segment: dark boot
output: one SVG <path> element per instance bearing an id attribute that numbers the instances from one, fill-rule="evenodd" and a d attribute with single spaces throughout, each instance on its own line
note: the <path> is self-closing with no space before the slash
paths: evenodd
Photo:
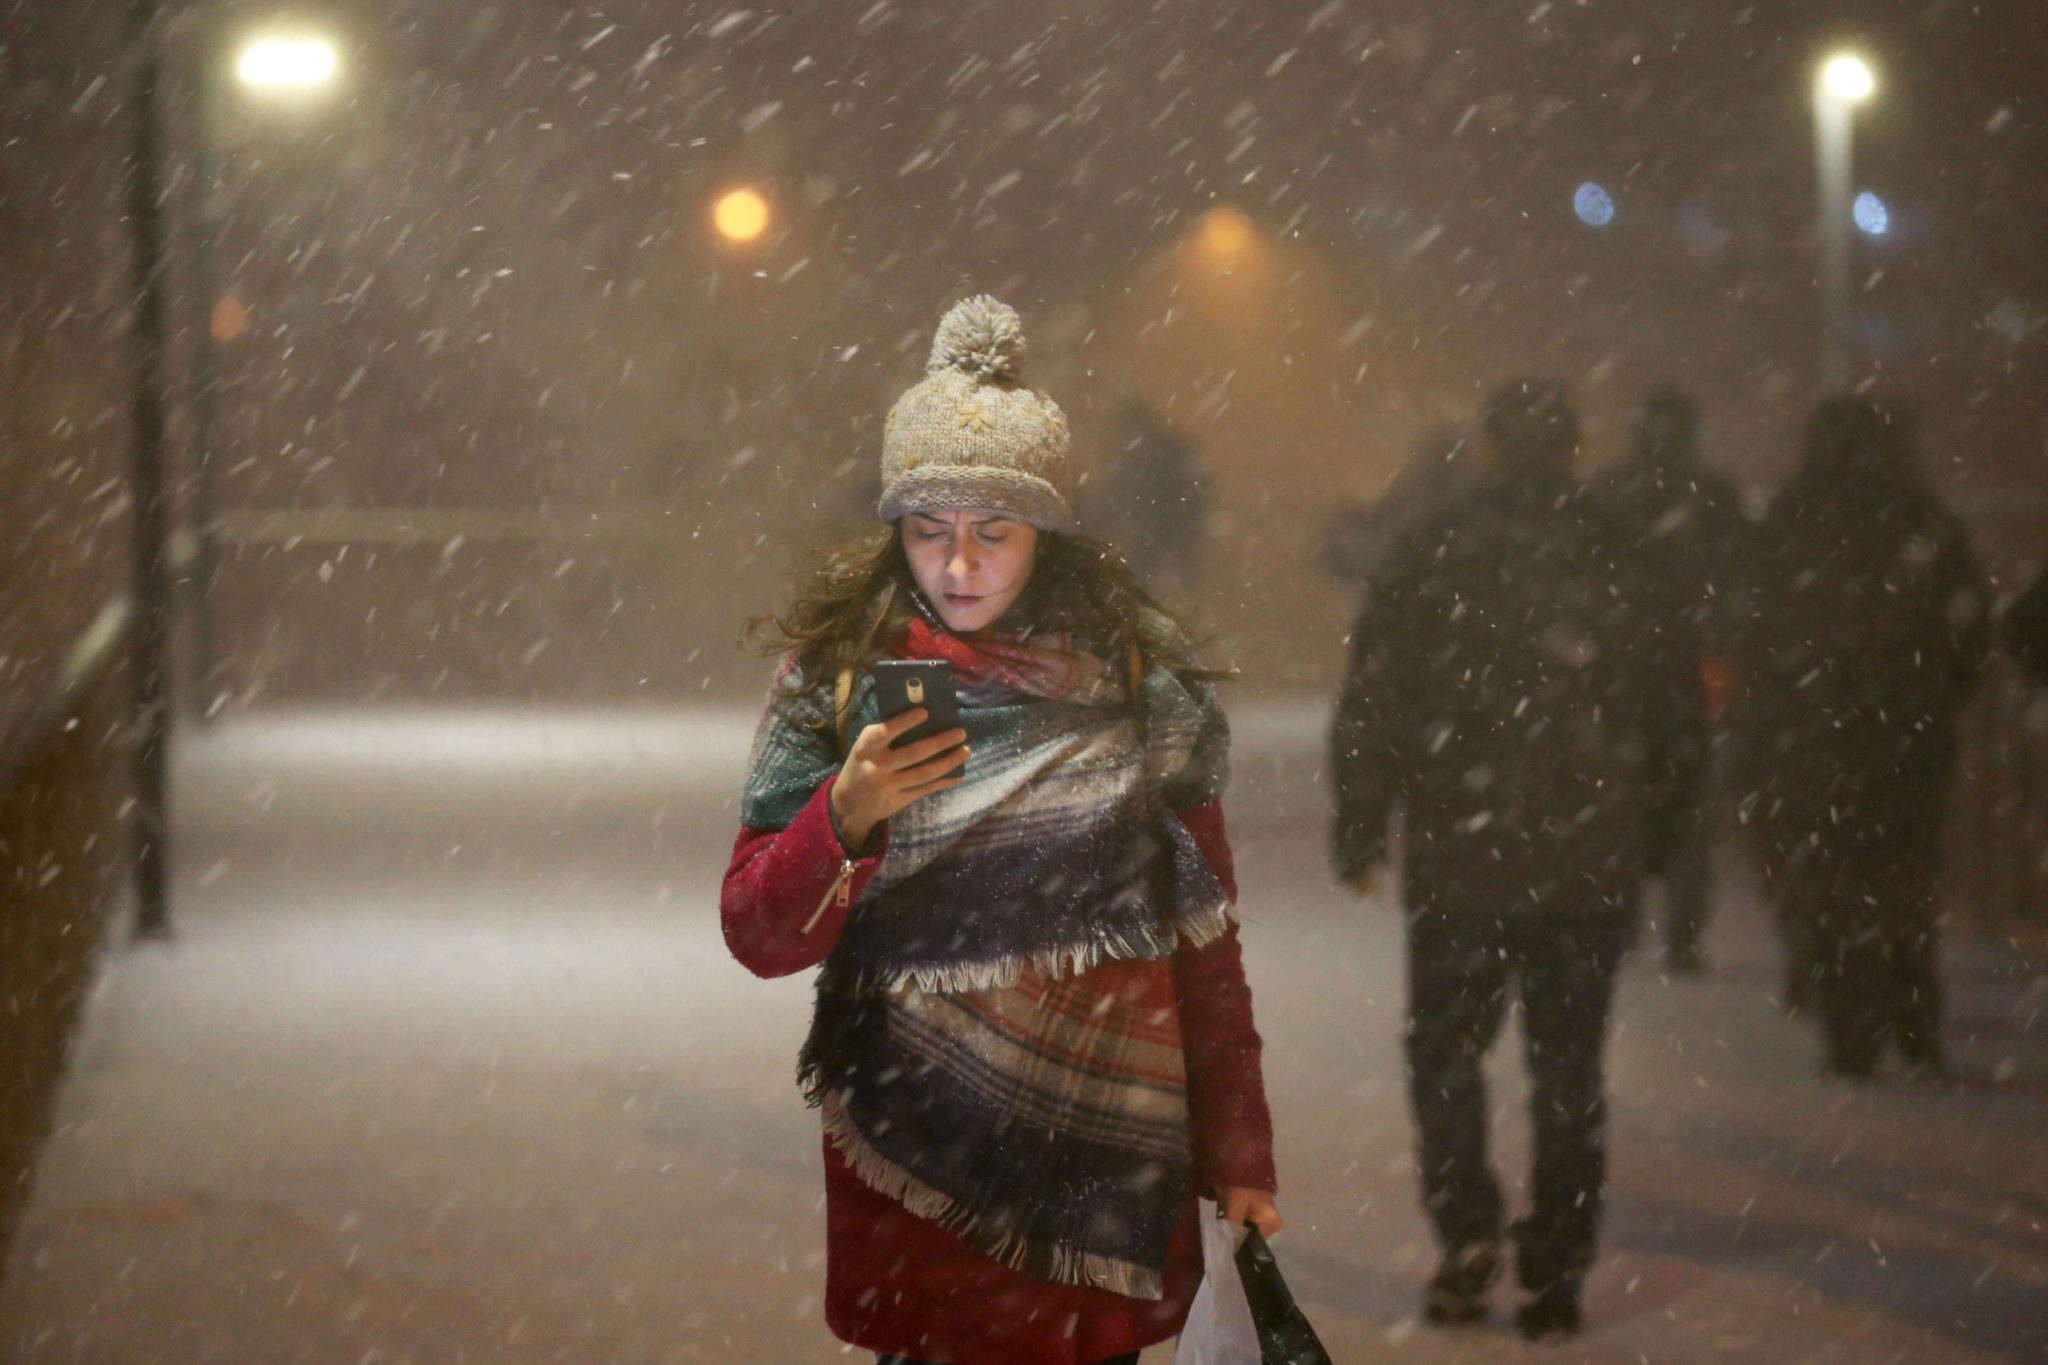
<path id="1" fill-rule="evenodd" d="M 1441 1325 L 1469 1324 L 1484 1319 L 1487 1312 L 1486 1295 L 1500 1275 L 1501 1263 L 1498 1245 L 1490 1242 L 1469 1243 L 1446 1255 L 1425 1294 L 1424 1316 L 1429 1322 Z"/>
<path id="2" fill-rule="evenodd" d="M 1561 1283 L 1554 1283 L 1529 1298 L 1517 1312 L 1516 1321 L 1518 1332 L 1527 1340 L 1535 1342 L 1572 1336 L 1580 1331 L 1582 1322 L 1578 1287 Z"/>

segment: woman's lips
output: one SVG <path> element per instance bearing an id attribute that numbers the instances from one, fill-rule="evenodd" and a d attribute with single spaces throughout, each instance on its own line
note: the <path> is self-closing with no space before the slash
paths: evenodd
<path id="1" fill-rule="evenodd" d="M 982 599 L 978 596 L 966 595 L 962 594 L 946 593 L 944 598 L 949 604 L 959 606 L 970 605 Z"/>

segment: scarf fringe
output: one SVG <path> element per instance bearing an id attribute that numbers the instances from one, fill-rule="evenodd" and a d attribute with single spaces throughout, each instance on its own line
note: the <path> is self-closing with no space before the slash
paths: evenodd
<path id="1" fill-rule="evenodd" d="M 913 968 L 874 977 L 874 984 L 882 990 L 946 994 L 967 993 L 1015 987 L 1026 965 L 1047 979 L 1058 980 L 1083 974 L 1107 960 L 1152 960 L 1169 955 L 1183 940 L 1192 948 L 1201 949 L 1221 938 L 1235 922 L 1235 914 L 1226 900 L 1176 915 L 1173 942 L 1163 932 L 1121 936 L 1045 949 L 1028 955 L 1016 954 L 926 968 Z"/>
<path id="2" fill-rule="evenodd" d="M 982 1234 L 982 1219 L 953 1198 L 926 1185 L 882 1155 L 864 1139 L 836 1098 L 827 1098 L 819 1105 L 825 1133 L 863 1184 L 905 1208 L 911 1214 L 958 1234 L 982 1255 L 1006 1267 L 1060 1283 L 1101 1290 L 1131 1298 L 1158 1301 L 1164 1298 L 1162 1275 L 1141 1266 L 1053 1244 L 1037 1244 L 1013 1233 L 992 1238 Z"/>

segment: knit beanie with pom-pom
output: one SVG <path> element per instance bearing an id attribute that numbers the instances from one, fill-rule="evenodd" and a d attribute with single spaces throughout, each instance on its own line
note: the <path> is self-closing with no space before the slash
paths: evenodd
<path id="1" fill-rule="evenodd" d="M 1020 318 L 1012 308 L 983 294 L 958 303 L 947 312 L 936 330 L 925 378 L 902 395 L 888 415 L 883 436 L 880 518 L 891 522 L 908 513 L 968 509 L 990 509 L 1049 532 L 1071 530 L 1069 431 L 1065 416 L 1051 398 L 1021 383 L 1025 347 Z"/>

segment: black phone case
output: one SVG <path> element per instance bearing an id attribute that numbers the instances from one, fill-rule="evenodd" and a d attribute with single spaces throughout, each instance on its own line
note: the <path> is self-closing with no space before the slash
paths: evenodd
<path id="1" fill-rule="evenodd" d="M 873 665 L 881 717 L 890 719 L 914 707 L 923 706 L 928 712 L 928 718 L 899 738 L 892 747 L 900 747 L 959 726 L 958 702 L 952 665 L 948 662 L 931 660 L 880 660 Z"/>

